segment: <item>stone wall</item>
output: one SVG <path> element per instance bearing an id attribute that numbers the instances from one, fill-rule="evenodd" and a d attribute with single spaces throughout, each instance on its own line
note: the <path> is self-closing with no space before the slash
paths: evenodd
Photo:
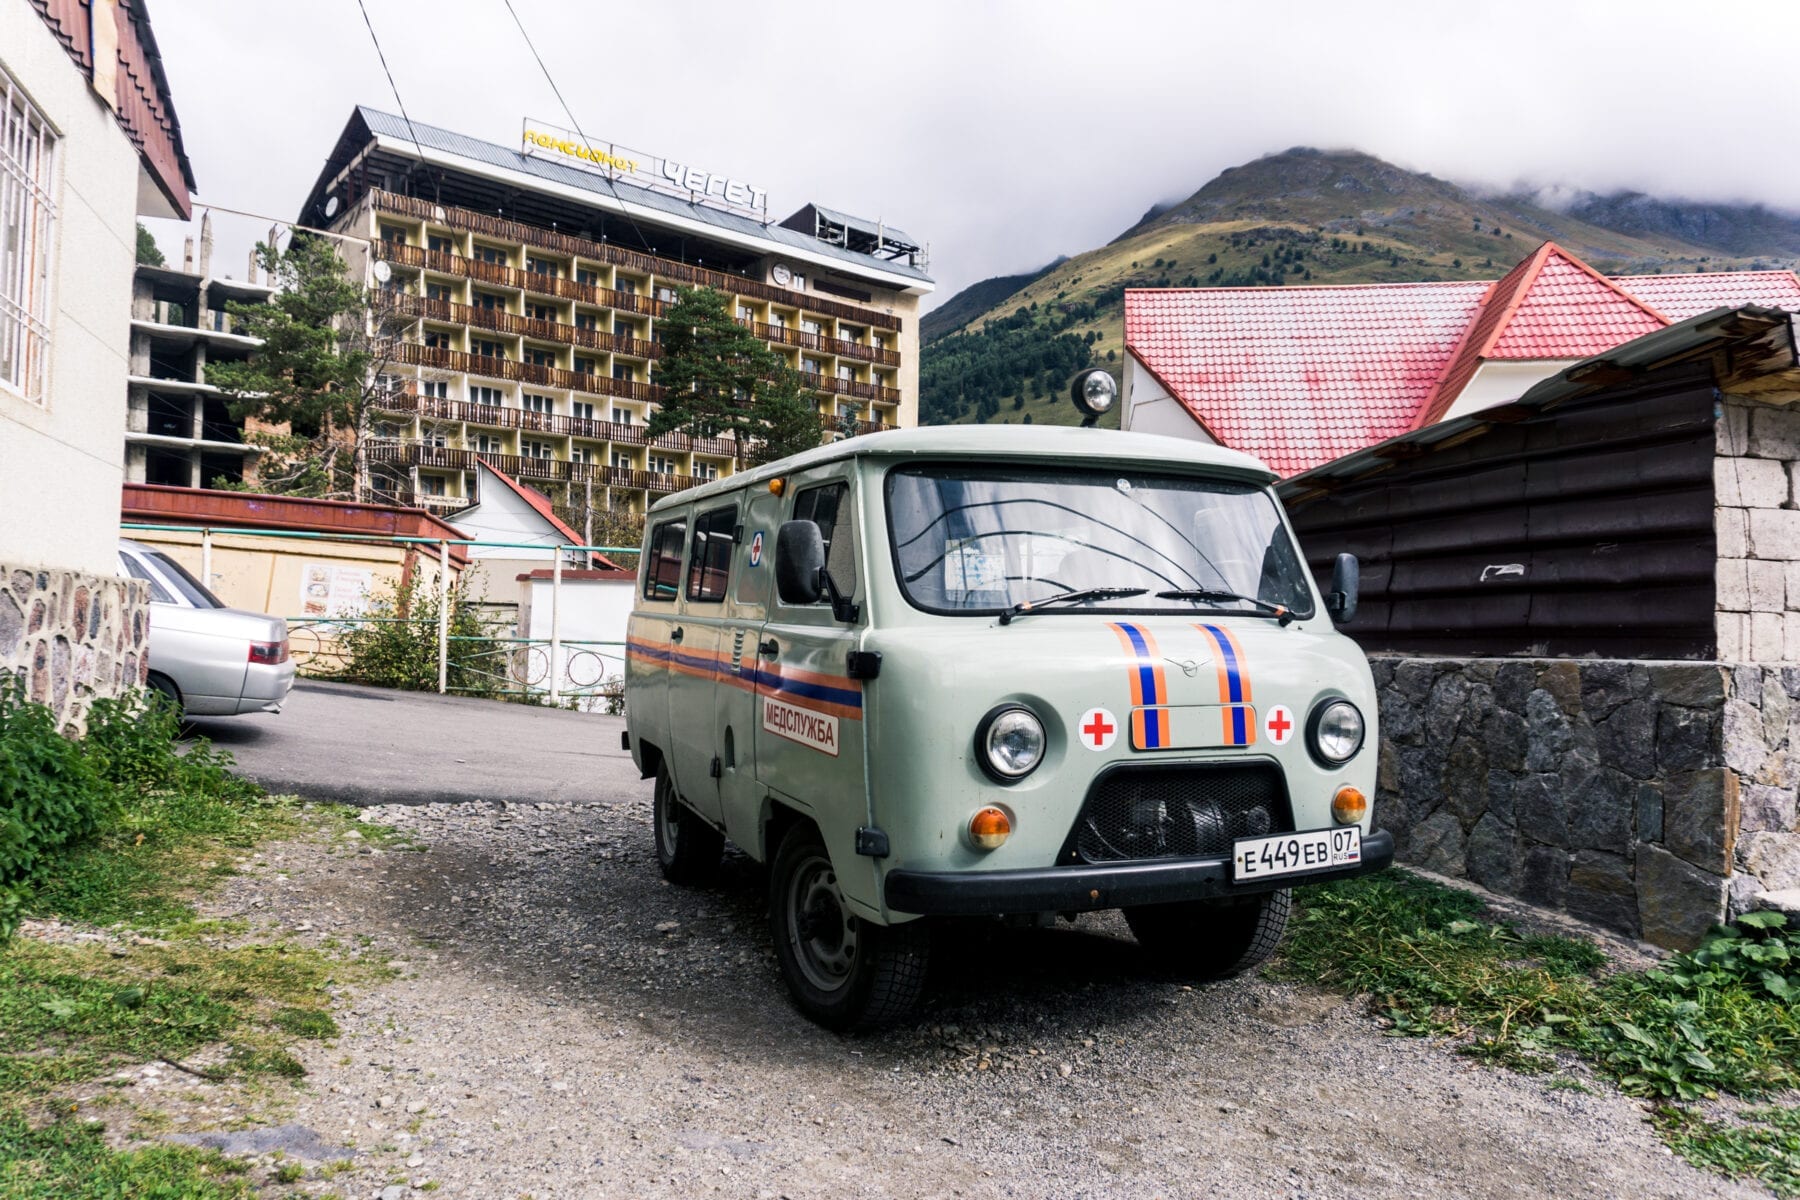
<path id="1" fill-rule="evenodd" d="M 18 567 L 0 563 L 0 676 L 22 675 L 28 699 L 51 706 L 64 730 L 72 735 L 82 731 L 89 702 L 145 683 L 149 613 L 145 584 L 135 580 L 93 576 L 66 570 Z"/>
<path id="2" fill-rule="evenodd" d="M 1590 660 L 1455 659 L 1376 654 L 1371 661 L 1380 695 L 1380 759 L 1375 824 L 1394 832 L 1401 860 L 1576 915 L 1664 946 L 1692 947 L 1712 923 L 1760 904 L 1761 893 L 1800 887 L 1800 833 L 1796 829 L 1795 783 L 1800 782 L 1800 724 L 1800 669 L 1709 663 Z"/>
<path id="3" fill-rule="evenodd" d="M 1717 425 L 1714 470 L 1718 658 L 1725 661 L 1800 662 L 1800 409 L 1726 396 Z"/>

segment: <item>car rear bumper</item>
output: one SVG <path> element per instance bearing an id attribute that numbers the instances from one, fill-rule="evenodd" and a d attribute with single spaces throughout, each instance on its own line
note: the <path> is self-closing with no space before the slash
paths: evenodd
<path id="1" fill-rule="evenodd" d="M 1232 881 L 1229 858 L 1130 862 L 1115 865 L 1060 867 L 984 872 L 889 871 L 885 877 L 884 898 L 887 909 L 905 914 L 970 916 L 1015 913 L 1085 911 L 1244 895 L 1373 873 L 1391 865 L 1395 846 L 1391 833 L 1379 829 L 1362 837 L 1362 863 L 1341 870 L 1286 876 L 1238 884 Z"/>

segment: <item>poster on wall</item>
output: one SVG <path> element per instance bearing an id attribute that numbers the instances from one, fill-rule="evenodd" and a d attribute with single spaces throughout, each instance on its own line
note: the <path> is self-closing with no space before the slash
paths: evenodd
<path id="1" fill-rule="evenodd" d="M 329 563 L 309 562 L 302 565 L 300 612 L 303 617 L 321 619 L 364 616 L 368 610 L 370 595 L 374 586 L 374 571 L 368 568 L 348 567 Z"/>

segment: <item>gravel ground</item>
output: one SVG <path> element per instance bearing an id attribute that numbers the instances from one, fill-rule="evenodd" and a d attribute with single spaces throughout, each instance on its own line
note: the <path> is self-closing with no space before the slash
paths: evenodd
<path id="1" fill-rule="evenodd" d="M 286 1152 L 314 1164 L 354 1147 L 350 1168 L 279 1190 L 398 1200 L 432 1184 L 442 1195 L 480 1197 L 1259 1197 L 1766 1196 L 1691 1169 L 1667 1153 L 1645 1122 L 1643 1106 L 1597 1086 L 1591 1094 L 1477 1065 L 1434 1043 L 1383 1037 L 1363 1006 L 1320 991 L 1251 979 L 1192 989 L 1146 977 L 1123 924 L 1110 914 L 1048 931 L 971 925 L 944 931 L 925 1009 L 915 1024 L 876 1037 L 844 1038 L 815 1029 L 790 1009 L 772 957 L 756 865 L 733 856 L 718 888 L 685 891 L 662 883 L 655 866 L 645 798 L 598 805 L 439 805 L 368 810 L 367 817 L 410 831 L 423 851 L 346 853 L 304 842 L 268 848 L 263 869 L 231 880 L 211 908 L 277 924 L 298 937 L 359 941 L 402 968 L 395 981 L 347 997 L 341 1040 L 302 1049 L 310 1075 L 299 1090 L 232 1091 L 161 1071 L 118 1091 L 161 1108 L 177 1129 L 280 1127 L 210 1139 L 232 1150 Z"/>

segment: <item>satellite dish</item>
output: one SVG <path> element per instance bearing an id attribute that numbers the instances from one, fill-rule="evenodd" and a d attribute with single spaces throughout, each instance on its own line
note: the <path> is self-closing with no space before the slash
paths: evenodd
<path id="1" fill-rule="evenodd" d="M 386 284 L 392 277 L 392 267 L 385 261 L 376 261 L 373 266 L 373 274 L 378 283 Z"/>
<path id="2" fill-rule="evenodd" d="M 336 216 L 341 206 L 340 198 L 335 194 L 327 196 L 323 206 L 323 211 L 326 218 L 330 219 Z"/>

